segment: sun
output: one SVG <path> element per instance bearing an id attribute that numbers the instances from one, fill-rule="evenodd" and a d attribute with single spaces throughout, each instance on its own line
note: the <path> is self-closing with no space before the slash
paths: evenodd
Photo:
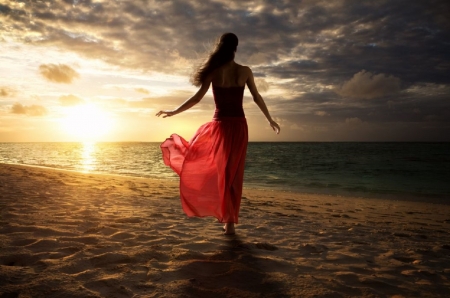
<path id="1" fill-rule="evenodd" d="M 85 104 L 73 107 L 66 110 L 65 116 L 61 120 L 62 127 L 66 133 L 80 141 L 98 141 L 112 130 L 114 122 L 112 117 L 98 107 L 92 104 Z"/>

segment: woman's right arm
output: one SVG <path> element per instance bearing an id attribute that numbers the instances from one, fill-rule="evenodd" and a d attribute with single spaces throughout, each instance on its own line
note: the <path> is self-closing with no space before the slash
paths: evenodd
<path id="1" fill-rule="evenodd" d="M 201 100 L 209 89 L 211 82 L 211 76 L 208 76 L 203 83 L 197 92 L 190 98 L 183 103 L 177 108 L 173 110 L 162 110 L 157 113 L 156 116 L 160 116 L 163 115 L 163 118 L 170 117 L 185 111 L 189 109 L 201 101 Z"/>
<path id="2" fill-rule="evenodd" d="M 272 118 L 262 97 L 259 93 L 257 89 L 256 85 L 254 81 L 254 77 L 252 72 L 250 68 L 246 67 L 248 72 L 247 85 L 253 97 L 254 102 L 256 103 L 267 119 L 268 120 L 270 125 L 274 131 L 275 131 L 278 135 L 280 131 L 280 127 L 277 122 L 275 122 Z"/>

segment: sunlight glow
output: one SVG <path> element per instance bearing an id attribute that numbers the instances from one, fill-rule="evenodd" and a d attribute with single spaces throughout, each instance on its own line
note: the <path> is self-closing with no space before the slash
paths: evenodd
<path id="1" fill-rule="evenodd" d="M 84 142 L 83 144 L 82 155 L 82 159 L 83 171 L 85 172 L 89 172 L 94 170 L 95 168 L 96 159 L 94 154 L 96 150 L 96 144 L 92 142 Z"/>
<path id="2" fill-rule="evenodd" d="M 111 116 L 96 106 L 91 104 L 85 104 L 68 108 L 64 118 L 61 119 L 61 123 L 64 130 L 78 141 L 83 141 L 87 142 L 92 141 L 98 141 L 112 130 L 114 122 Z"/>

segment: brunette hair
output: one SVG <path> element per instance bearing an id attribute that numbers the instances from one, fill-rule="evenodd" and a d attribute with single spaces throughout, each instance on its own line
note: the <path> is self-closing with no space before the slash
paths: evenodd
<path id="1" fill-rule="evenodd" d="M 235 34 L 231 33 L 224 33 L 220 38 L 217 43 L 214 50 L 210 53 L 208 59 L 196 70 L 192 76 L 191 81 L 193 85 L 197 86 L 201 86 L 206 77 L 210 74 L 216 69 L 220 67 L 230 61 L 234 59 L 235 54 L 238 44 L 238 38 Z"/>

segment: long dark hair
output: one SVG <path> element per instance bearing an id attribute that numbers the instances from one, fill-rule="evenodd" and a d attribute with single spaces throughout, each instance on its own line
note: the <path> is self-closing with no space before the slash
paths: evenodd
<path id="1" fill-rule="evenodd" d="M 196 70 L 192 76 L 191 81 L 193 85 L 197 86 L 201 86 L 206 77 L 210 74 L 216 69 L 220 67 L 230 61 L 234 59 L 235 54 L 238 44 L 238 39 L 236 35 L 232 33 L 224 33 L 220 38 L 217 43 L 214 50 L 210 53 L 208 59 Z"/>

